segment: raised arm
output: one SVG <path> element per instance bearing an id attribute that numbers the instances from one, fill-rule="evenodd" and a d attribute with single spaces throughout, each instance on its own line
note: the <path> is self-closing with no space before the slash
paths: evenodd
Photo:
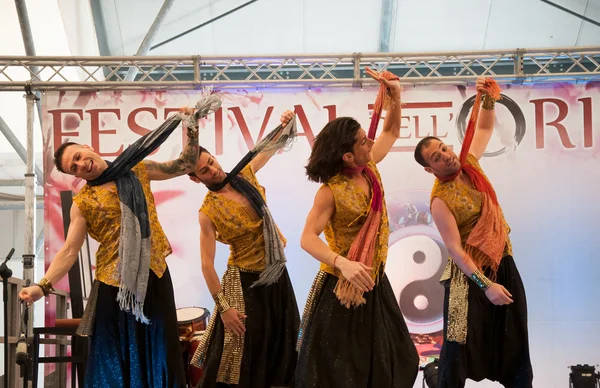
<path id="1" fill-rule="evenodd" d="M 257 155 L 250 163 L 255 173 L 259 171 L 263 167 L 265 166 L 268 161 L 272 158 L 277 151 L 273 150 L 271 151 L 263 152 Z M 286 110 L 282 115 L 280 119 L 282 125 L 284 126 L 294 117 L 294 113 L 290 110 Z"/>
<path id="2" fill-rule="evenodd" d="M 333 194 L 330 188 L 325 186 L 317 192 L 313 206 L 306 220 L 305 226 L 301 238 L 301 247 L 316 259 L 325 264 L 336 268 L 342 272 L 343 276 L 357 287 L 366 292 L 374 287 L 374 283 L 370 276 L 370 272 L 371 268 L 361 263 L 350 261 L 342 256 L 337 254 L 331 250 L 319 236 L 323 232 L 326 225 L 333 215 L 335 211 L 335 204 Z"/>
<path id="3" fill-rule="evenodd" d="M 201 266 L 203 275 L 208 288 L 213 298 L 217 298 L 217 295 L 222 294 L 220 281 L 215 269 L 214 264 L 216 249 L 216 229 L 214 223 L 203 213 L 199 211 L 200 237 L 200 244 Z M 241 320 L 247 317 L 231 307 L 219 312 L 226 329 L 231 331 L 239 335 L 243 335 L 245 328 Z"/>
<path id="4" fill-rule="evenodd" d="M 370 69 L 366 69 L 370 76 L 386 86 L 391 99 L 389 108 L 386 112 L 382 132 L 376 140 L 372 147 L 372 156 L 375 163 L 381 162 L 387 155 L 396 141 L 400 137 L 401 115 L 401 89 L 399 81 L 389 81 L 379 76 Z"/>
<path id="5" fill-rule="evenodd" d="M 70 224 L 66 240 L 62 247 L 56 254 L 44 277 L 52 284 L 58 283 L 68 272 L 78 258 L 78 254 L 84 242 L 87 231 L 86 221 L 77 205 L 73 202 L 70 212 Z M 43 295 L 42 289 L 39 286 L 35 285 L 30 287 L 24 288 L 20 291 L 19 296 L 22 300 L 30 303 L 39 300 Z"/>
<path id="6" fill-rule="evenodd" d="M 457 224 L 453 215 L 445 203 L 440 198 L 434 198 L 431 207 L 431 213 L 437 228 L 452 259 L 463 273 L 470 279 L 472 274 L 477 268 L 473 261 L 463 248 Z M 511 295 L 503 286 L 496 283 L 492 283 L 489 288 L 485 291 L 486 295 L 491 302 L 497 305 L 507 304 L 512 303 Z"/>
<path id="7" fill-rule="evenodd" d="M 494 103 L 486 100 L 485 93 L 484 95 L 482 108 L 480 111 L 476 129 L 469 152 L 479 160 L 483 155 L 490 141 L 495 125 L 495 114 Z M 477 90 L 486 93 L 485 78 L 481 77 L 477 79 Z"/>
<path id="8" fill-rule="evenodd" d="M 194 171 L 199 154 L 198 131 L 188 130 L 187 135 L 188 133 L 187 143 L 182 152 L 177 159 L 164 162 L 145 161 L 144 163 L 146 167 L 147 175 L 150 180 L 165 180 L 180 176 Z"/>

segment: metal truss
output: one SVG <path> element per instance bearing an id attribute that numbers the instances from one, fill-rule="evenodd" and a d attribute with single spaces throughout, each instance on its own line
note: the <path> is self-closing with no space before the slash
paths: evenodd
<path id="1" fill-rule="evenodd" d="M 16 57 L 0 56 L 0 90 L 22 90 L 28 84 L 35 90 L 83 90 L 198 89 L 206 85 L 218 88 L 263 88 L 365 86 L 375 84 L 365 73 L 365 67 L 391 71 L 399 76 L 403 84 L 456 83 L 472 82 L 479 76 L 490 76 L 503 83 L 586 81 L 600 79 L 600 47 L 578 47 L 558 49 L 518 49 L 511 51 L 480 51 L 476 52 L 353 54 L 264 56 L 242 57 L 204 57 L 200 56 L 170 57 Z M 134 81 L 125 81 L 129 69 L 135 69 L 139 72 Z"/>

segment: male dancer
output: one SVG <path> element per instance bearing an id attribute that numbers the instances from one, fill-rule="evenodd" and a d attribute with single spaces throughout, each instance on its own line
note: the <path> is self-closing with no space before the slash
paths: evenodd
<path id="1" fill-rule="evenodd" d="M 255 174 L 270 160 L 274 153 L 295 136 L 295 119 L 292 111 L 286 111 L 281 117 L 281 125 L 247 154 L 231 173 L 226 174 L 212 154 L 201 148 L 195 171 L 189 174 L 192 181 L 206 185 L 209 190 L 199 211 L 200 235 L 200 249 L 203 274 L 209 290 L 213 296 L 218 313 L 213 315 L 192 360 L 192 364 L 204 369 L 198 386 L 204 388 L 224 386 L 246 387 L 251 388 L 292 387 L 297 357 L 295 346 L 299 323 L 299 314 L 292 285 L 285 266 L 284 239 L 274 222 L 266 204 L 265 190 L 259 183 Z M 216 240 L 230 246 L 228 265 L 221 284 L 214 267 Z"/>
<path id="2" fill-rule="evenodd" d="M 487 378 L 512 388 L 532 388 L 533 374 L 529 355 L 526 301 L 524 287 L 512 255 L 512 246 L 508 235 L 510 230 L 505 220 L 494 190 L 477 161 L 482 157 L 493 132 L 495 116 L 494 106 L 501 93 L 494 80 L 481 78 L 477 82 L 477 95 L 459 158 L 455 153 L 438 138 L 428 137 L 421 140 L 414 151 L 415 160 L 428 172 L 437 176 L 431 195 L 431 213 L 451 257 L 441 280 L 445 287 L 444 318 L 444 331 L 445 339 L 440 356 L 438 388 L 463 388 L 467 378 L 479 381 Z"/>
<path id="3" fill-rule="evenodd" d="M 33 302 L 50 293 L 54 284 L 64 277 L 77 259 L 87 233 L 100 243 L 97 253 L 94 286 L 78 333 L 91 336 L 91 347 L 85 378 L 85 387 L 184 387 L 186 382 L 181 355 L 172 283 L 165 259 L 173 251 L 159 223 L 149 181 L 170 179 L 193 171 L 199 152 L 197 119 L 218 108 L 221 99 L 213 95 L 203 101 L 210 106 L 199 115 L 191 109 L 186 109 L 170 118 L 160 127 L 136 141 L 112 162 L 107 162 L 90 147 L 74 143 L 64 143 L 54 153 L 54 162 L 58 171 L 86 180 L 87 184 L 75 195 L 70 214 L 71 221 L 65 243 L 57 253 L 45 275 L 38 284 L 22 289 L 19 295 L 26 302 Z M 161 163 L 142 160 L 160 145 L 185 117 L 188 124 L 188 140 L 182 153 L 177 159 Z"/>
<path id="4" fill-rule="evenodd" d="M 400 85 L 389 72 L 380 75 L 368 69 L 369 74 L 382 85 L 374 112 L 374 118 L 368 136 L 357 121 L 348 117 L 337 118 L 326 125 L 316 138 L 306 170 L 310 180 L 323 183 L 316 195 L 313 207 L 307 218 L 301 241 L 301 247 L 322 263 L 305 307 L 299 342 L 299 358 L 296 379 L 296 388 L 392 387 L 397 388 L 408 388 L 413 386 L 418 371 L 418 355 L 384 269 L 388 248 L 389 225 L 381 180 L 376 164 L 383 160 L 399 136 L 401 117 Z M 387 97 L 388 106 L 382 133 L 376 141 L 372 140 L 377 124 L 384 93 Z M 324 230 L 327 244 L 318 237 Z"/>

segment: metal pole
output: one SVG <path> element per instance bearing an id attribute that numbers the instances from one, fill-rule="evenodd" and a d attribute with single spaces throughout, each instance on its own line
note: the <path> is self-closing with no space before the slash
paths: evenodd
<path id="1" fill-rule="evenodd" d="M 15 3 L 20 26 L 24 45 L 26 52 L 28 56 L 36 56 L 32 32 L 30 27 L 27 9 L 25 0 L 15 0 Z"/>
<path id="2" fill-rule="evenodd" d="M 18 187 L 24 185 L 24 180 L 22 179 L 0 179 L 0 186 Z"/>
<path id="3" fill-rule="evenodd" d="M 36 240 L 36 256 L 41 257 L 44 246 L 44 230 L 41 230 L 38 234 Z"/>
<path id="4" fill-rule="evenodd" d="M 212 23 L 222 18 L 238 11 L 251 4 L 259 0 L 252 0 L 238 6 L 203 23 L 185 31 L 177 35 L 159 43 L 151 47 L 150 50 L 153 50 L 170 42 L 188 34 L 194 31 Z"/>
<path id="5" fill-rule="evenodd" d="M 174 0 L 165 0 L 147 33 L 142 42 L 135 56 L 145 56 L 149 50 L 152 42 L 157 33 L 165 19 L 170 9 L 174 2 Z M 134 66 L 129 68 L 128 72 L 125 78 L 126 81 L 133 81 L 139 70 L 137 67 Z"/>
<path id="6" fill-rule="evenodd" d="M 396 16 L 397 8 L 397 0 L 382 0 L 382 6 L 380 24 L 379 51 L 384 53 L 390 51 L 391 44 L 393 33 L 395 29 Z"/>
<path id="7" fill-rule="evenodd" d="M 33 37 L 29 21 L 27 8 L 25 0 L 15 0 L 15 3 L 25 50 L 27 56 L 35 57 L 36 53 Z M 38 114 L 38 118 L 40 123 L 40 127 L 42 127 L 42 118 L 41 95 L 38 90 L 35 93 L 38 98 L 36 105 Z M 42 80 L 39 78 L 40 66 L 30 66 L 30 69 L 35 75 L 30 76 L 32 81 Z M 37 176 L 43 177 L 40 171 Z"/>
<path id="8" fill-rule="evenodd" d="M 23 279 L 29 279 L 34 280 L 34 262 L 36 254 L 36 197 L 35 193 L 36 175 L 34 172 L 34 132 L 33 128 L 34 116 L 34 107 L 37 97 L 28 89 L 25 96 L 27 105 L 27 155 L 25 181 L 25 238 L 23 258 Z"/>
<path id="9" fill-rule="evenodd" d="M 27 163 L 27 152 L 16 136 L 4 120 L 0 116 L 0 131 L 6 138 L 19 156 L 23 161 L 25 163 Z M 40 176 L 42 175 L 42 172 L 36 165 L 35 170 L 36 174 Z"/>
<path id="10" fill-rule="evenodd" d="M 18 210 L 24 210 L 25 208 L 25 202 L 23 201 L 0 201 L 0 211 L 5 210 L 11 210 L 9 211 Z M 37 202 L 36 200 L 36 208 L 39 209 L 43 209 L 44 205 L 43 202 Z"/>

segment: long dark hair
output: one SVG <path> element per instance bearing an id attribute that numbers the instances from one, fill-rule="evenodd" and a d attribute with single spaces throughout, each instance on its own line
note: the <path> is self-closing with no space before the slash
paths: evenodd
<path id="1" fill-rule="evenodd" d="M 356 120 L 350 117 L 340 117 L 329 122 L 316 137 L 306 169 L 306 173 L 309 180 L 316 182 L 325 183 L 331 178 L 340 172 L 343 166 L 343 155 L 348 152 L 352 152 L 356 139 L 357 134 L 361 126 Z"/>

